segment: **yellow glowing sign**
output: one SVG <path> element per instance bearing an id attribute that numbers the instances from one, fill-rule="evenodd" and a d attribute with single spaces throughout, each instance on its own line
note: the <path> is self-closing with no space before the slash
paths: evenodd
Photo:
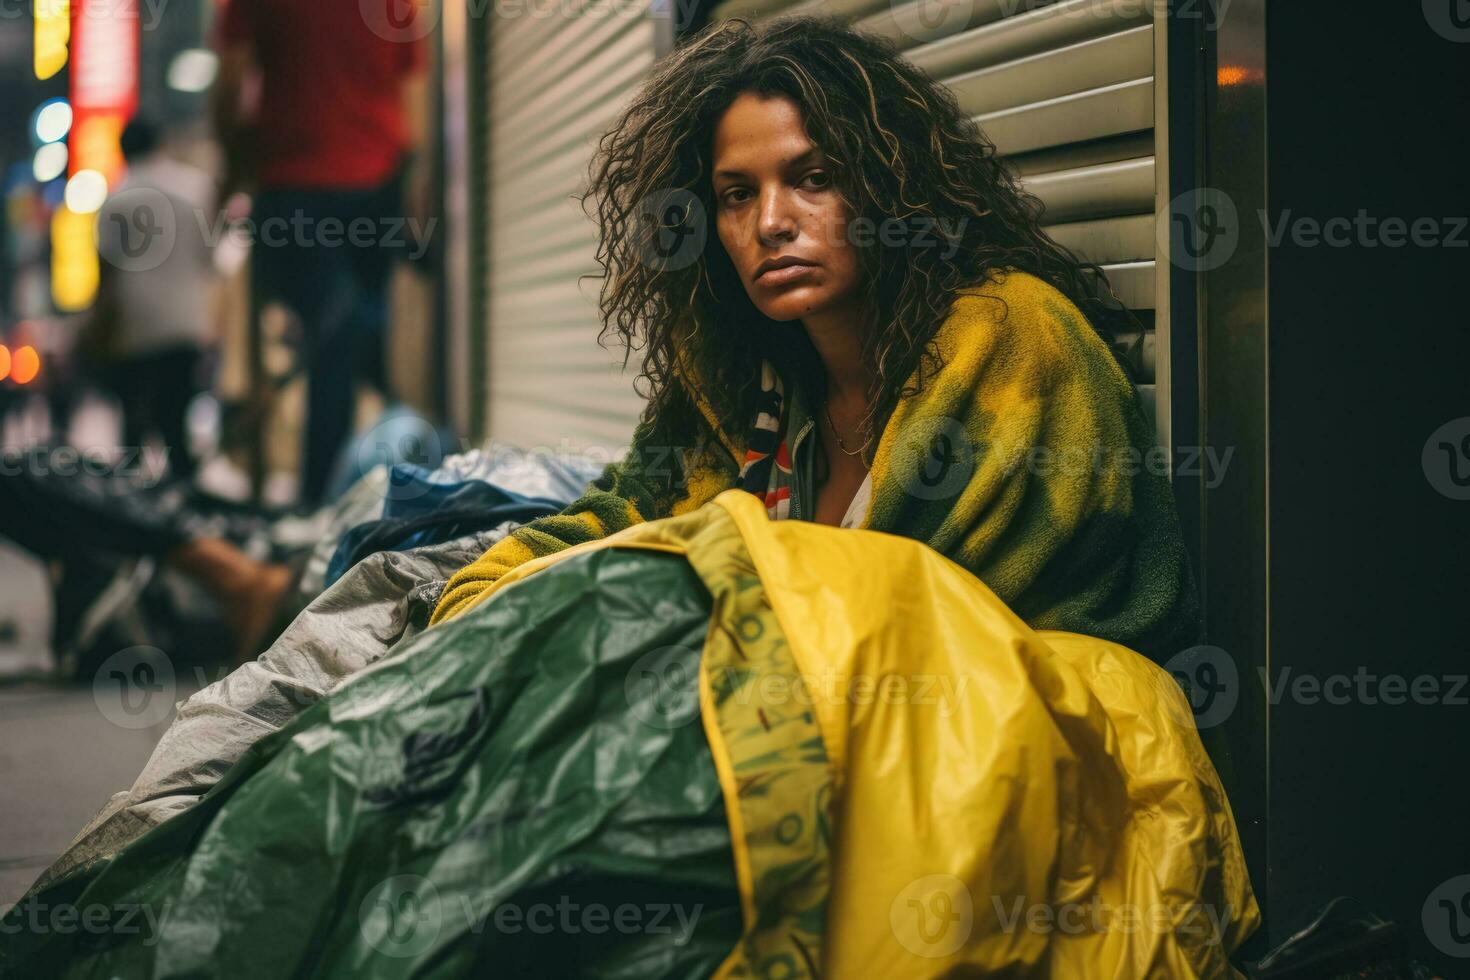
<path id="1" fill-rule="evenodd" d="M 37 78 L 43 80 L 51 78 L 64 67 L 68 59 L 68 47 L 70 39 L 70 0 L 34 0 L 33 8 L 34 22 L 34 71 Z"/>
<path id="2" fill-rule="evenodd" d="M 56 307 L 63 312 L 76 312 L 88 308 L 95 299 L 99 278 L 99 260 L 96 241 L 96 216 L 92 214 L 79 214 L 62 205 L 53 214 L 51 225 L 52 262 L 51 275 L 52 298 Z"/>

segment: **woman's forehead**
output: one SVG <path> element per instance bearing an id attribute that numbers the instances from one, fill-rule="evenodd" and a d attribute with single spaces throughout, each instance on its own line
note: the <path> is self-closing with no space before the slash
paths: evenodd
<path id="1" fill-rule="evenodd" d="M 806 134 L 800 108 L 786 96 L 763 97 L 746 92 L 735 100 L 719 120 L 714 135 L 713 155 L 716 162 L 715 176 L 721 176 L 723 171 L 745 171 L 757 167 L 787 167 L 820 155 L 820 151 Z"/>

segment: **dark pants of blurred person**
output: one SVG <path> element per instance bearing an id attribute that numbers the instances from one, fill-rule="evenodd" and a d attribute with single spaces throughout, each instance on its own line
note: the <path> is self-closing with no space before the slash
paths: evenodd
<path id="1" fill-rule="evenodd" d="M 311 507 L 321 503 L 338 455 L 351 434 L 355 401 L 355 382 L 359 379 L 387 393 L 384 351 L 389 280 L 394 256 L 407 247 L 398 177 L 379 187 L 365 190 L 263 188 L 257 196 L 253 216 L 257 235 L 251 260 L 259 303 L 280 302 L 298 317 L 302 330 L 301 356 L 308 383 L 307 415 L 301 478 L 301 503 Z"/>
<path id="2" fill-rule="evenodd" d="M 147 557 L 163 562 L 214 595 L 233 634 L 235 663 L 254 656 L 283 623 L 280 616 L 297 610 L 286 604 L 297 573 L 291 566 L 253 559 L 236 541 L 261 540 L 270 519 L 208 496 L 177 480 L 158 482 L 158 474 L 130 462 L 124 469 L 104 470 L 63 457 L 43 447 L 38 450 L 0 453 L 0 534 L 42 560 L 61 564 L 61 575 L 54 594 L 53 648 L 77 656 L 99 652 L 83 634 L 92 633 L 99 615 L 109 616 L 138 595 L 112 585 L 129 579 L 139 567 L 130 560 Z M 85 658 L 74 666 L 89 673 L 96 661 Z"/>
<path id="3" fill-rule="evenodd" d="M 176 477 L 189 480 L 195 471 L 195 463 L 189 450 L 187 423 L 187 412 L 190 402 L 200 392 L 199 373 L 203 354 L 197 347 L 180 345 L 153 352 L 131 356 L 113 365 L 110 371 L 110 385 L 122 404 L 124 445 L 131 449 L 141 449 L 150 435 L 156 435 L 166 449 L 169 470 Z"/>

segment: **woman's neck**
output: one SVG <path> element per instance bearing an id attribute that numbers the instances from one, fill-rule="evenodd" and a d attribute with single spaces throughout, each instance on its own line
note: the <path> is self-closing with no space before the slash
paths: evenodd
<path id="1" fill-rule="evenodd" d="M 802 319 L 803 326 L 822 364 L 826 379 L 828 403 L 852 407 L 859 403 L 865 409 L 873 374 L 864 365 L 862 355 L 862 319 L 859 310 L 849 307 L 839 309 L 826 310 Z"/>

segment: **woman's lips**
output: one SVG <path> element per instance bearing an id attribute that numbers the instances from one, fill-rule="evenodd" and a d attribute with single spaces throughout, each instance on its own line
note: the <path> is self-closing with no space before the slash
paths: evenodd
<path id="1" fill-rule="evenodd" d="M 763 286 L 779 286 L 789 284 L 805 277 L 816 270 L 816 266 L 807 264 L 794 264 L 766 271 L 759 276 L 756 281 Z"/>

